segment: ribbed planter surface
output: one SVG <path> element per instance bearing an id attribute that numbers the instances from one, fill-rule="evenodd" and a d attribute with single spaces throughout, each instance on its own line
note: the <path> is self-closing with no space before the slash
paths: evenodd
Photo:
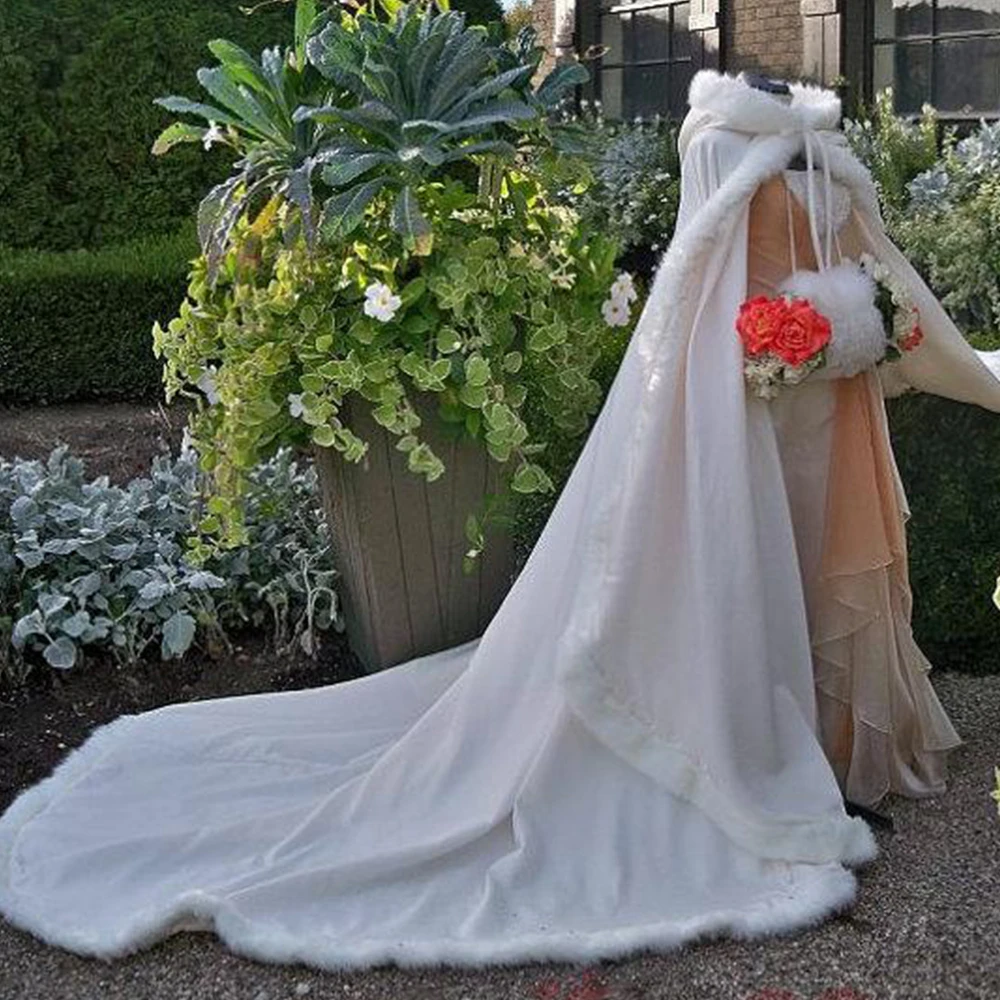
<path id="1" fill-rule="evenodd" d="M 366 400 L 348 395 L 340 415 L 344 423 L 371 445 L 361 463 L 347 462 L 335 449 L 313 448 L 323 500 L 333 532 L 335 564 L 341 575 L 340 591 L 350 644 L 368 671 L 375 671 L 470 640 L 483 632 L 513 583 L 514 549 L 510 533 L 491 526 L 478 566 L 470 576 L 463 573 L 462 559 L 469 546 L 464 533 L 465 520 L 488 492 L 498 492 L 512 469 L 491 459 L 482 445 L 470 440 L 448 441 L 442 433 L 436 413 L 438 397 L 432 393 L 411 394 L 413 405 L 423 422 L 416 432 L 445 463 L 445 473 L 433 483 L 407 469 L 407 455 L 395 447 L 398 440 L 371 417 Z"/>

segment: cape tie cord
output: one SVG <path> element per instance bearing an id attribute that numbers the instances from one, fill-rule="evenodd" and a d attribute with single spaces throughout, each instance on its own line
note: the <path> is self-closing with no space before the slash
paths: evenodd
<path id="1" fill-rule="evenodd" d="M 817 262 L 817 269 L 822 271 L 831 266 L 833 225 L 832 214 L 832 178 L 828 153 L 824 139 L 817 131 L 807 128 L 801 129 L 807 162 L 807 194 L 809 213 L 810 233 Z M 814 142 L 818 144 L 823 166 L 823 171 L 826 243 L 826 255 L 823 257 L 815 216 L 816 201 L 813 176 L 815 161 L 813 146 Z"/>

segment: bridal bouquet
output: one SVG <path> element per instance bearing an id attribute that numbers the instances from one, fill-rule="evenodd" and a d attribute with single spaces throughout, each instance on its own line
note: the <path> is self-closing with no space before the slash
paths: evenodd
<path id="1" fill-rule="evenodd" d="M 907 290 L 888 268 L 869 254 L 862 254 L 857 262 L 848 260 L 822 271 L 796 270 L 782 284 L 776 297 L 758 296 L 748 299 L 741 306 L 735 326 L 744 347 L 744 375 L 749 386 L 762 398 L 773 399 L 783 386 L 797 384 L 807 377 L 828 378 L 850 377 L 886 361 L 894 361 L 919 345 L 923 338 L 917 310 Z"/>
<path id="2" fill-rule="evenodd" d="M 758 395 L 764 398 L 774 398 L 782 385 L 796 384 L 824 364 L 826 348 L 831 338 L 831 325 L 828 319 L 815 309 L 808 299 L 780 295 L 776 297 L 756 296 L 741 304 L 736 326 L 744 347 L 744 372 L 746 380 Z"/>

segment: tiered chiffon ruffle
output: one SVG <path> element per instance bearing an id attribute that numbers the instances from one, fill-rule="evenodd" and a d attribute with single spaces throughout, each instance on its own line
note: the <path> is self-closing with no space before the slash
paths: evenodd
<path id="1" fill-rule="evenodd" d="M 962 742 L 939 701 L 928 677 L 931 665 L 916 644 L 911 630 L 912 594 L 908 580 L 905 522 L 909 515 L 892 455 L 884 405 L 874 371 L 837 381 L 821 562 L 818 577 L 806 592 L 810 613 L 820 739 L 848 800 L 865 805 L 875 804 L 890 791 L 908 796 L 923 796 L 941 793 L 947 784 L 947 753 Z"/>

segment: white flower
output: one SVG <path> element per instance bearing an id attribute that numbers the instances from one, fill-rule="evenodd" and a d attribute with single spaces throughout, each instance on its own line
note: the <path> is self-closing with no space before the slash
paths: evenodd
<path id="1" fill-rule="evenodd" d="M 626 300 L 619 298 L 609 298 L 602 305 L 601 309 L 604 320 L 610 326 L 626 326 L 629 320 L 629 308 Z"/>
<path id="2" fill-rule="evenodd" d="M 182 436 L 180 447 L 180 453 L 185 454 L 194 448 L 193 438 L 189 426 L 184 426 Z"/>
<path id="3" fill-rule="evenodd" d="M 213 405 L 219 402 L 220 397 L 218 393 L 215 378 L 217 373 L 217 369 L 215 365 L 209 365 L 207 369 L 201 374 L 195 384 L 206 396 L 210 405 Z"/>
<path id="4" fill-rule="evenodd" d="M 209 150 L 214 142 L 219 142 L 224 141 L 225 137 L 223 132 L 216 122 L 210 120 L 209 127 L 202 139 L 202 143 L 205 150 Z"/>
<path id="5" fill-rule="evenodd" d="M 302 394 L 293 394 L 288 394 L 289 410 L 291 417 L 301 417 L 305 411 L 302 401 Z"/>
<path id="6" fill-rule="evenodd" d="M 631 274 L 627 272 L 621 272 L 611 286 L 610 295 L 612 299 L 627 302 L 635 301 L 638 297 Z"/>
<path id="7" fill-rule="evenodd" d="M 370 285 L 365 292 L 364 314 L 384 322 L 391 321 L 402 304 L 401 298 L 393 294 L 390 288 L 383 283 L 377 282 Z"/>

